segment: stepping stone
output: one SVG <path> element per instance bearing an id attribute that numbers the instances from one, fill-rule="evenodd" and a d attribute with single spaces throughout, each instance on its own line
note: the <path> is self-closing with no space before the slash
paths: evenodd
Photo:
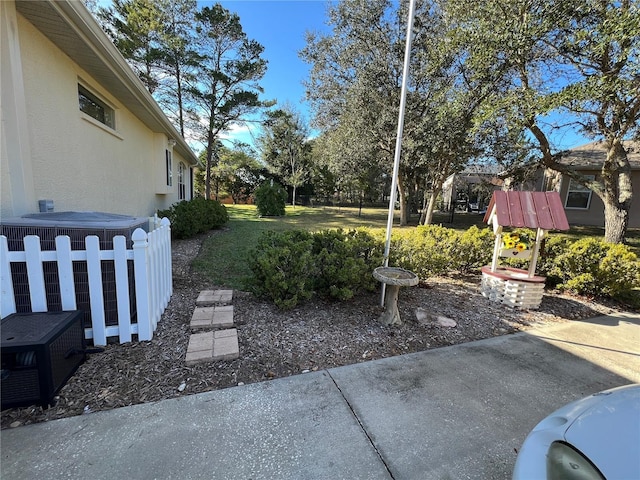
<path id="1" fill-rule="evenodd" d="M 187 365 L 193 365 L 213 360 L 214 332 L 206 332 L 204 333 L 192 334 L 190 337 L 185 360 Z"/>
<path id="2" fill-rule="evenodd" d="M 217 304 L 227 304 L 231 302 L 233 294 L 233 290 L 208 290 L 200 292 L 200 293 L 196 301 L 196 306 L 206 307 L 209 306 L 213 306 Z"/>
<path id="3" fill-rule="evenodd" d="M 218 360 L 232 360 L 239 357 L 239 347 L 236 328 L 230 329 L 192 334 L 189 341 L 185 361 L 187 366 Z"/>
<path id="4" fill-rule="evenodd" d="M 196 307 L 192 315 L 190 326 L 193 329 L 206 329 L 227 328 L 233 326 L 233 306 L 229 305 L 216 305 L 218 306 L 202 307 Z"/>
<path id="5" fill-rule="evenodd" d="M 239 357 L 239 347 L 237 333 L 237 329 L 233 328 L 233 329 L 220 330 L 213 332 L 213 360 L 231 360 Z"/>

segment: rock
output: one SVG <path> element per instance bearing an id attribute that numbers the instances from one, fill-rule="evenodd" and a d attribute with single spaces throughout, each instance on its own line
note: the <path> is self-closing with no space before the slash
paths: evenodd
<path id="1" fill-rule="evenodd" d="M 16 428 L 22 425 L 22 422 L 20 421 L 15 421 L 10 424 L 10 428 Z"/>
<path id="2" fill-rule="evenodd" d="M 421 325 L 426 325 L 430 323 L 431 323 L 431 318 L 427 311 L 421 308 L 418 308 L 415 310 L 415 314 L 418 321 Z"/>
<path id="3" fill-rule="evenodd" d="M 184 382 L 182 383 L 181 383 L 177 389 L 180 392 L 184 391 L 186 387 L 186 383 Z"/>
<path id="4" fill-rule="evenodd" d="M 438 315 L 432 315 L 425 310 L 421 308 L 417 308 L 415 311 L 416 318 L 421 325 L 430 325 L 434 323 L 441 327 L 452 328 L 456 327 L 457 323 L 453 320 L 447 317 L 442 316 Z"/>
<path id="5" fill-rule="evenodd" d="M 457 324 L 454 320 L 447 317 L 442 316 L 438 316 L 437 318 L 436 316 L 436 323 L 442 327 L 453 328 L 457 326 Z"/>

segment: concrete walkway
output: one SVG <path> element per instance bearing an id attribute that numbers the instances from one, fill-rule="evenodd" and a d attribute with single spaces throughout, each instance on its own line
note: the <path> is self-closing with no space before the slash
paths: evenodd
<path id="1" fill-rule="evenodd" d="M 518 449 L 530 429 L 543 417 L 567 402 L 601 390 L 640 381 L 640 316 L 620 315 L 542 328 L 534 331 L 265 382 L 1 431 L 1 477 L 8 479 L 225 479 L 509 479 Z"/>

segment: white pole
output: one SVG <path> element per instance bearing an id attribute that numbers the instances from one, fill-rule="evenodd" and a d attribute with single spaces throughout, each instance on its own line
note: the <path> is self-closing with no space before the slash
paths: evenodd
<path id="1" fill-rule="evenodd" d="M 388 266 L 391 234 L 393 224 L 394 212 L 400 160 L 405 111 L 406 95 L 409 73 L 410 59 L 414 14 L 415 0 L 409 0 L 409 11 L 407 23 L 407 30 L 404 60 L 398 123 L 395 151 L 393 173 L 389 206 L 384 254 L 384 267 Z M 381 305 L 384 306 L 385 289 L 386 285 L 383 282 Z"/>

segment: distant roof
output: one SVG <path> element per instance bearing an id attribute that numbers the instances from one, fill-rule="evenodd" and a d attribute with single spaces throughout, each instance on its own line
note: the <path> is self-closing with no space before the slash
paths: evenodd
<path id="1" fill-rule="evenodd" d="M 597 141 L 574 148 L 565 152 L 562 158 L 561 163 L 568 165 L 584 168 L 592 167 L 600 170 L 606 158 L 607 152 L 604 142 Z M 640 169 L 640 142 L 636 141 L 626 141 L 622 143 L 627 153 L 627 157 L 631 165 L 632 169 Z"/>
<path id="2" fill-rule="evenodd" d="M 545 230 L 569 230 L 569 224 L 558 192 L 505 191 L 495 191 L 488 206 L 484 219 L 485 223 L 491 223 L 496 215 L 498 225 L 503 226 L 515 227 L 538 228 Z"/>

